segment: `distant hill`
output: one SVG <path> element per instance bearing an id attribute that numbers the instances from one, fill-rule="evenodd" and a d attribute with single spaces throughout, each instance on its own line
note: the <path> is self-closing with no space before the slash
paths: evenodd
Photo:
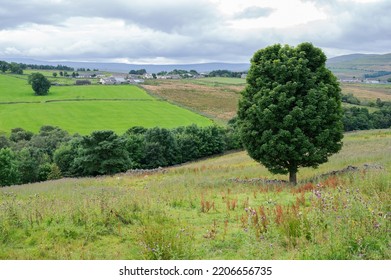
<path id="1" fill-rule="evenodd" d="M 336 74 L 339 78 L 343 79 L 347 79 L 355 77 L 359 79 L 365 78 L 367 76 L 374 76 L 373 78 L 385 80 L 391 75 L 386 73 L 391 71 L 391 53 L 382 55 L 376 54 L 353 54 L 340 56 L 328 59 L 327 63 L 327 67 Z"/>
<path id="2" fill-rule="evenodd" d="M 29 58 L 0 58 L 0 60 L 19 63 L 43 65 L 51 65 L 56 66 L 60 64 L 75 68 L 83 68 L 98 69 L 103 71 L 127 73 L 131 70 L 145 69 L 149 73 L 157 73 L 163 71 L 171 71 L 175 69 L 182 70 L 195 70 L 200 73 L 205 73 L 217 70 L 227 70 L 237 72 L 246 71 L 250 68 L 250 63 L 221 63 L 217 62 L 211 63 L 189 64 L 169 64 L 165 65 L 151 64 L 137 64 L 115 63 L 85 62 L 63 61 L 51 61 L 37 60 Z M 351 79 L 354 77 L 358 79 L 363 79 L 369 76 L 375 79 L 387 80 L 387 78 L 391 77 L 391 73 L 387 75 L 387 72 L 391 72 L 391 53 L 382 55 L 376 54 L 352 54 L 335 57 L 328 59 L 326 65 L 339 79 Z"/>
<path id="3" fill-rule="evenodd" d="M 157 73 L 163 71 L 171 71 L 175 69 L 188 71 L 195 70 L 200 73 L 205 72 L 210 72 L 216 70 L 228 70 L 236 72 L 247 71 L 250 65 L 249 63 L 211 63 L 189 64 L 169 64 L 165 65 L 149 64 L 137 64 L 115 63 L 86 62 L 60 61 L 44 61 L 27 58 L 0 58 L 0 60 L 4 60 L 8 62 L 14 62 L 27 64 L 46 65 L 51 65 L 56 66 L 60 64 L 75 68 L 83 68 L 98 69 L 101 71 L 118 72 L 123 73 L 127 73 L 131 70 L 135 70 L 144 69 L 149 73 Z"/>

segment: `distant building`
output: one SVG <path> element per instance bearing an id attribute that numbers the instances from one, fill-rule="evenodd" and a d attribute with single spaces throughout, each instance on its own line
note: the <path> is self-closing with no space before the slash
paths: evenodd
<path id="1" fill-rule="evenodd" d="M 107 78 L 102 78 L 100 79 L 100 83 L 104 85 L 112 85 L 116 84 L 116 81 L 114 77 L 109 77 Z"/>
<path id="2" fill-rule="evenodd" d="M 123 84 L 128 83 L 126 79 L 123 77 L 114 77 L 115 83 L 116 84 Z"/>
<path id="3" fill-rule="evenodd" d="M 372 84 L 378 84 L 381 82 L 377 80 L 365 80 L 365 83 Z"/>
<path id="4" fill-rule="evenodd" d="M 75 84 L 78 85 L 91 85 L 91 81 L 89 80 L 83 80 L 77 79 L 79 80 L 76 80 Z"/>
<path id="5" fill-rule="evenodd" d="M 153 79 L 153 75 L 149 73 L 147 73 L 143 75 L 143 78 L 146 79 Z"/>
<path id="6" fill-rule="evenodd" d="M 135 84 L 144 83 L 144 79 L 129 79 L 129 83 L 131 84 Z"/>
<path id="7" fill-rule="evenodd" d="M 104 85 L 110 85 L 121 84 L 125 84 L 129 83 L 129 81 L 123 77 L 118 77 L 110 76 L 112 77 L 108 77 L 102 78 L 100 79 L 100 83 Z"/>

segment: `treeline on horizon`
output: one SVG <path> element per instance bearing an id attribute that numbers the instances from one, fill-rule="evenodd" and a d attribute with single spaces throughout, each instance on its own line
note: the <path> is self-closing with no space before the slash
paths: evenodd
<path id="1" fill-rule="evenodd" d="M 55 66 L 51 65 L 28 64 L 22 63 L 11 62 L 9 63 L 5 61 L 0 61 L 0 71 L 4 73 L 8 71 L 14 74 L 23 74 L 23 70 L 29 69 L 36 70 L 52 70 L 71 71 L 75 71 L 75 68 L 60 64 Z M 215 70 L 202 75 L 209 77 L 220 77 L 241 78 L 242 74 L 246 74 L 248 72 L 246 71 L 237 72 L 228 70 Z M 195 70 L 188 70 L 175 69 L 171 71 L 162 71 L 157 73 L 157 75 L 179 75 L 183 78 L 190 76 L 201 75 Z M 130 70 L 128 74 L 139 75 L 143 75 L 148 73 L 145 69 L 139 69 L 137 70 Z M 92 71 L 88 68 L 77 68 L 77 71 L 86 72 Z M 93 69 L 93 71 L 100 71 L 97 69 Z"/>
<path id="2" fill-rule="evenodd" d="M 4 73 L 8 71 L 9 71 L 14 74 L 23 74 L 23 70 L 29 69 L 40 70 L 59 70 L 70 71 L 74 71 L 74 68 L 63 65 L 51 66 L 53 65 L 43 65 L 31 64 L 19 63 L 11 62 L 9 63 L 5 61 L 0 61 L 0 71 Z"/>
<path id="3" fill-rule="evenodd" d="M 48 126 L 43 126 L 37 134 L 18 128 L 12 129 L 10 136 L 0 135 L 0 186 L 31 183 L 66 177 L 73 177 L 109 175 L 126 171 L 132 169 L 150 169 L 170 166 L 222 153 L 226 151 L 241 148 L 241 143 L 232 126 L 225 128 L 217 126 L 201 127 L 192 125 L 185 127 L 179 127 L 174 129 L 133 127 L 122 135 L 118 135 L 114 132 L 109 130 L 96 131 L 87 136 L 71 135 L 58 127 Z"/>

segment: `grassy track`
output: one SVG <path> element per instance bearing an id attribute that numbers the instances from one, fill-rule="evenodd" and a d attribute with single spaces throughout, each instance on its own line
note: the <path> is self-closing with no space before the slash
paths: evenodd
<path id="1" fill-rule="evenodd" d="M 391 259 L 390 237 L 391 159 L 391 130 L 346 133 L 342 152 L 331 157 L 329 162 L 316 169 L 302 169 L 298 177 L 303 181 L 296 187 L 282 185 L 270 185 L 260 182 L 251 183 L 251 178 L 286 179 L 285 176 L 274 176 L 247 156 L 245 152 L 234 153 L 167 169 L 167 173 L 141 174 L 119 174 L 111 177 L 67 179 L 0 189 L 0 259 L 354 259 Z M 346 167 L 348 164 L 360 167 L 361 171 L 342 174 L 325 178 L 318 175 Z M 364 171 L 362 164 L 369 164 L 373 167 Z M 307 183 L 312 178 L 314 183 Z"/>
<path id="2" fill-rule="evenodd" d="M 132 126 L 152 127 L 157 126 L 169 128 L 194 124 L 204 126 L 212 124 L 211 120 L 197 114 L 152 97 L 139 87 L 130 85 L 108 86 L 97 85 L 83 86 L 69 86 L 51 87 L 49 95 L 45 96 L 34 96 L 31 87 L 27 84 L 26 80 L 8 76 L 0 75 L 0 132 L 9 133 L 12 128 L 19 127 L 35 132 L 43 125 L 54 125 L 73 133 L 87 134 L 95 130 L 108 129 L 113 130 L 118 133 L 122 133 Z"/>

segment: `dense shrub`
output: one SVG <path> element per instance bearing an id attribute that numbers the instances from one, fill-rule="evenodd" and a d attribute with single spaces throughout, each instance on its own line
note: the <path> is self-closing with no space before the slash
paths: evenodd
<path id="1" fill-rule="evenodd" d="M 344 115 L 343 119 L 344 127 L 345 131 L 360 130 L 364 130 L 373 128 L 373 126 L 368 109 L 364 108 L 355 107 L 351 107 L 349 108 L 344 108 Z"/>
<path id="2" fill-rule="evenodd" d="M 80 146 L 76 157 L 74 161 L 75 169 L 79 170 L 81 173 L 76 175 L 88 176 L 92 175 L 92 176 L 108 174 L 112 174 L 124 171 L 130 166 L 130 160 L 125 147 L 125 142 L 123 138 L 121 138 L 112 131 L 105 130 L 103 131 L 96 131 L 88 136 L 84 136 L 80 142 Z"/>
<path id="3" fill-rule="evenodd" d="M 344 115 L 343 119 L 344 127 L 345 131 L 363 130 L 374 129 L 383 129 L 391 127 L 391 106 L 382 106 L 379 110 L 372 113 L 369 113 L 368 109 L 364 108 L 356 107 L 344 108 Z"/>
<path id="4" fill-rule="evenodd" d="M 4 148 L 0 149 L 0 186 L 6 186 L 14 184 L 17 184 L 19 181 L 19 176 L 17 168 L 17 161 L 15 153 L 9 148 Z"/>

